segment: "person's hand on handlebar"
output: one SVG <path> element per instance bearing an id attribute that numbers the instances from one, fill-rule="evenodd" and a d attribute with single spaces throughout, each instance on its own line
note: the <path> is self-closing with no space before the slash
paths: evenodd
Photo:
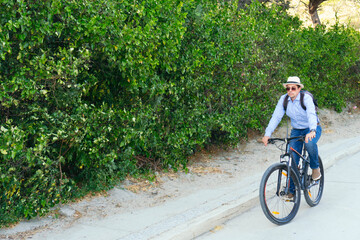
<path id="1" fill-rule="evenodd" d="M 305 139 L 305 143 L 307 143 L 312 140 L 312 139 L 316 137 L 316 132 L 314 131 L 309 132 L 311 133 L 306 134 Z"/>
<path id="2" fill-rule="evenodd" d="M 263 142 L 266 147 L 268 143 L 270 137 L 269 136 L 265 136 L 262 138 L 262 142 Z"/>

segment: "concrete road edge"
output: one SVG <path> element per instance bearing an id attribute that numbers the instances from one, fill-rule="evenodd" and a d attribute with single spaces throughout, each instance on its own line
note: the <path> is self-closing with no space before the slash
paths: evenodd
<path id="1" fill-rule="evenodd" d="M 221 206 L 186 223 L 180 225 L 176 227 L 151 238 L 152 239 L 160 239 L 158 240 L 172 239 L 176 240 L 179 239 L 183 240 L 192 239 L 205 233 L 211 230 L 217 226 L 236 216 L 248 211 L 259 203 L 258 196 L 258 191 L 254 190 L 242 198 L 228 203 Z M 344 140 L 340 145 L 346 147 L 346 151 L 337 151 L 333 152 L 334 147 L 332 147 L 332 143 L 319 147 L 319 151 L 322 156 L 322 158 L 325 170 L 336 164 L 336 162 L 345 157 L 356 153 L 360 151 L 360 137 Z"/>

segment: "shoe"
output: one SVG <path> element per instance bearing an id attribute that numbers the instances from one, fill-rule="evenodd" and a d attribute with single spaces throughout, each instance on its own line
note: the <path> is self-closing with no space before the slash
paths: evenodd
<path id="1" fill-rule="evenodd" d="M 287 193 L 289 194 L 285 195 L 285 200 L 290 201 L 294 200 L 294 196 L 296 196 L 292 193 Z"/>
<path id="2" fill-rule="evenodd" d="M 318 169 L 312 169 L 312 180 L 317 181 L 315 180 L 319 180 L 322 176 L 320 170 L 320 168 L 316 168 Z"/>

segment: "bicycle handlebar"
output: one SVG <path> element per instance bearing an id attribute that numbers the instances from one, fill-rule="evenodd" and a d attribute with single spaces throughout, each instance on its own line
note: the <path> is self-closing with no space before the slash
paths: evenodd
<path id="1" fill-rule="evenodd" d="M 277 141 L 281 141 L 286 142 L 286 141 L 288 142 L 292 140 L 297 139 L 303 141 L 305 141 L 305 136 L 299 136 L 295 137 L 281 138 L 269 138 L 268 141 L 269 144 L 273 144 Z"/>

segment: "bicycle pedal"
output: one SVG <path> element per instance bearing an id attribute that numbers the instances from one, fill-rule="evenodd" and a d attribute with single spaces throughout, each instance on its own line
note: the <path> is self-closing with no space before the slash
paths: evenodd
<path id="1" fill-rule="evenodd" d="M 313 179 L 307 188 L 309 189 L 314 186 L 319 185 L 320 181 L 321 180 L 316 180 L 314 181 Z"/>

